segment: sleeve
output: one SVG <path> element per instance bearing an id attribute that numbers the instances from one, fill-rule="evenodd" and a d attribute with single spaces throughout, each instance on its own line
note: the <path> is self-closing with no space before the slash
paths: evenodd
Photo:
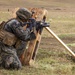
<path id="1" fill-rule="evenodd" d="M 28 28 L 25 30 L 24 31 L 22 26 L 18 24 L 13 24 L 15 25 L 11 25 L 13 26 L 11 27 L 13 32 L 15 35 L 16 36 L 21 40 L 25 41 L 29 41 L 30 39 L 30 29 Z"/>

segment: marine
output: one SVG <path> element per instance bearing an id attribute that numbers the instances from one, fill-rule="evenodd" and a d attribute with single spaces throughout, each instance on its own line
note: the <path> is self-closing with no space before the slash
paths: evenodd
<path id="1" fill-rule="evenodd" d="M 35 34 L 32 32 L 31 33 L 32 27 L 33 26 L 28 25 L 26 29 L 24 31 L 23 27 L 23 23 L 27 22 L 32 16 L 32 11 L 31 13 L 28 9 L 24 8 L 21 8 L 17 10 L 16 14 L 16 18 L 11 19 L 7 21 L 4 25 L 3 30 L 9 34 L 10 35 L 15 35 L 16 39 L 17 40 L 21 41 L 20 42 L 20 44 L 17 48 L 16 45 L 17 41 L 10 43 L 10 40 L 9 43 L 9 45 L 6 39 L 5 41 L 5 38 L 7 37 L 1 38 L 3 39 L 0 38 L 1 39 L 0 42 L 0 66 L 4 67 L 6 69 L 21 69 L 22 68 L 22 64 L 19 58 L 20 58 L 26 47 L 28 41 L 32 40 L 36 38 Z M 9 37 L 7 38 L 9 40 Z"/>

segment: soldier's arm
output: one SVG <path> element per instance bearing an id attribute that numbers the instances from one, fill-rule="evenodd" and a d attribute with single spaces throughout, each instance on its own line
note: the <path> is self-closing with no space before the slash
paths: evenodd
<path id="1" fill-rule="evenodd" d="M 21 23 L 16 20 L 12 20 L 8 22 L 5 26 L 5 30 L 14 34 L 16 34 L 14 35 L 20 39 L 20 40 L 27 41 L 32 40 L 34 38 L 35 40 L 35 36 L 33 32 L 33 35 L 30 30 L 30 27 L 26 28 L 26 30 L 24 30 L 21 24 Z"/>
<path id="2" fill-rule="evenodd" d="M 26 41 L 30 40 L 30 29 L 28 28 L 25 30 L 23 30 L 23 27 L 19 25 L 18 26 L 12 25 L 12 30 L 15 35 L 20 39 L 24 41 Z"/>

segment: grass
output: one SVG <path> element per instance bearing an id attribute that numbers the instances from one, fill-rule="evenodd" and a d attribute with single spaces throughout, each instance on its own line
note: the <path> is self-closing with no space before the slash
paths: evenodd
<path id="1" fill-rule="evenodd" d="M 47 50 L 48 49 L 39 48 L 38 55 L 37 53 L 35 65 L 34 67 L 27 66 L 23 66 L 22 70 L 6 70 L 1 68 L 0 71 L 0 75 L 75 75 L 75 63 L 72 59 L 72 56 L 70 54 L 60 47 L 58 51 L 56 47 L 55 50 L 53 47 L 50 51 L 49 49 Z M 35 1 L 35 0 L 30 0 L 30 2 L 27 3 L 30 4 L 31 4 L 31 1 L 32 1 L 33 5 L 31 5 L 37 7 L 41 7 L 43 6 L 48 9 L 49 13 L 47 19 L 48 17 L 47 21 L 50 22 L 50 27 L 53 31 L 54 32 L 62 39 L 64 38 L 68 38 L 69 36 L 69 38 L 73 37 L 71 38 L 75 37 L 75 12 L 72 12 L 75 11 L 75 8 L 73 11 L 71 8 L 71 7 L 75 7 L 74 5 L 75 5 L 72 1 L 72 4 L 70 4 L 70 1 L 68 4 L 67 0 L 65 1 L 67 2 L 62 1 L 60 4 L 59 0 L 57 1 L 59 2 L 53 2 L 50 4 L 48 4 L 48 1 L 50 0 L 45 1 L 47 0 L 39 0 Z M 17 0 L 15 1 L 16 0 L 12 0 L 12 5 L 10 0 L 5 1 L 1 0 L 3 1 L 0 1 L 2 4 L 6 4 L 6 6 L 7 7 L 3 8 L 5 10 L 2 10 L 1 6 L 0 9 L 1 7 L 0 11 L 1 9 L 0 14 L 0 22 L 4 20 L 7 21 L 12 16 L 12 12 L 10 10 L 8 13 L 7 9 L 9 8 L 13 8 L 17 6 L 21 6 L 20 7 L 22 6 L 22 2 L 24 7 L 25 5 L 24 1 L 23 3 L 22 1 L 20 5 L 19 4 L 20 2 L 17 3 Z M 42 36 L 43 37 L 53 37 L 49 34 L 48 33 L 48 32 L 44 29 Z M 67 43 L 68 46 L 73 46 L 74 48 L 75 44 L 74 41 L 73 43 Z M 56 0 L 51 0 L 54 1 Z M 37 5 L 36 3 L 37 1 Z M 13 5 L 14 3 L 14 7 Z M 61 10 L 58 10 L 59 9 Z"/>
<path id="2" fill-rule="evenodd" d="M 71 43 L 66 45 L 70 46 L 74 46 L 75 48 L 75 43 Z"/>
<path id="3" fill-rule="evenodd" d="M 11 15 L 12 13 L 11 12 L 3 11 L 1 11 L 0 14 L 0 22 L 5 21 L 7 21 L 10 17 L 11 19 Z"/>
<path id="4" fill-rule="evenodd" d="M 61 52 L 60 50 L 59 52 L 57 51 L 52 50 L 50 51 L 42 49 L 39 49 L 36 60 L 35 65 L 37 67 L 32 67 L 26 66 L 22 68 L 24 69 L 20 70 L 16 71 L 18 70 L 10 70 L 0 69 L 0 75 L 75 75 L 75 62 L 72 61 L 70 56 L 68 56 L 70 55 L 66 56 L 67 53 L 64 51 Z M 69 13 L 66 17 L 66 14 L 64 17 L 60 15 L 63 14 L 61 11 L 59 15 L 57 14 L 52 16 L 52 15 L 48 15 L 52 17 L 49 19 L 48 18 L 48 22 L 52 23 L 51 24 L 50 27 L 60 38 L 71 37 L 75 37 L 75 21 L 74 23 L 75 16 L 71 17 L 73 16 Z M 1 14 L 0 22 L 4 20 L 5 20 L 5 21 L 11 17 L 11 12 L 2 12 L 1 10 L 0 14 Z M 48 36 L 47 33 L 48 33 L 45 29 L 42 35 L 44 37 L 48 37 L 52 36 L 49 34 Z M 69 46 L 72 45 L 70 46 L 75 46 L 72 44 L 66 44 Z M 52 12 L 50 12 L 51 14 L 52 14 Z M 53 13 L 54 15 L 55 13 L 55 12 Z M 56 16 L 58 15 L 59 17 Z M 71 16 L 68 16 L 69 15 Z"/>
<path id="5" fill-rule="evenodd" d="M 39 50 L 38 55 L 36 61 L 37 65 L 38 63 L 37 67 L 32 67 L 26 66 L 22 68 L 24 69 L 20 70 L 16 71 L 18 70 L 7 70 L 1 69 L 0 72 L 1 75 L 18 75 L 16 74 L 21 75 L 68 75 L 66 74 L 70 75 L 74 75 L 75 73 L 75 64 L 72 62 L 68 62 L 70 60 L 66 59 L 68 61 L 66 62 L 65 60 L 62 60 L 62 63 L 61 60 L 57 60 L 61 57 L 59 57 L 54 54 L 54 57 L 52 52 L 51 54 L 51 51 L 47 52 L 46 50 L 41 50 L 43 49 Z M 43 55 L 44 54 L 46 55 Z"/>

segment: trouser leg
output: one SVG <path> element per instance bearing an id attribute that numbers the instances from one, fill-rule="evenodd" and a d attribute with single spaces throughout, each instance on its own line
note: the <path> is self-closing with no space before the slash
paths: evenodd
<path id="1" fill-rule="evenodd" d="M 16 48 L 18 57 L 20 58 L 24 52 L 26 48 L 28 42 L 21 41 L 19 42 L 18 43 L 18 44 Z"/>
<path id="2" fill-rule="evenodd" d="M 2 57 L 2 66 L 7 69 L 21 69 L 22 67 L 22 65 L 18 57 L 16 56 L 7 55 L 7 57 L 6 55 L 3 59 Z"/>
<path id="3" fill-rule="evenodd" d="M 17 55 L 16 50 L 16 49 L 12 47 L 5 46 L 3 47 L 2 48 L 1 58 L 2 60 L 2 66 L 7 69 L 11 69 L 9 68 L 14 69 L 18 69 L 22 68 L 22 67 L 21 63 Z"/>
<path id="4" fill-rule="evenodd" d="M 22 67 L 22 65 L 18 57 L 16 56 L 12 57 L 15 59 L 13 61 L 10 65 L 10 67 L 13 69 L 17 68 L 15 69 L 21 69 Z"/>

